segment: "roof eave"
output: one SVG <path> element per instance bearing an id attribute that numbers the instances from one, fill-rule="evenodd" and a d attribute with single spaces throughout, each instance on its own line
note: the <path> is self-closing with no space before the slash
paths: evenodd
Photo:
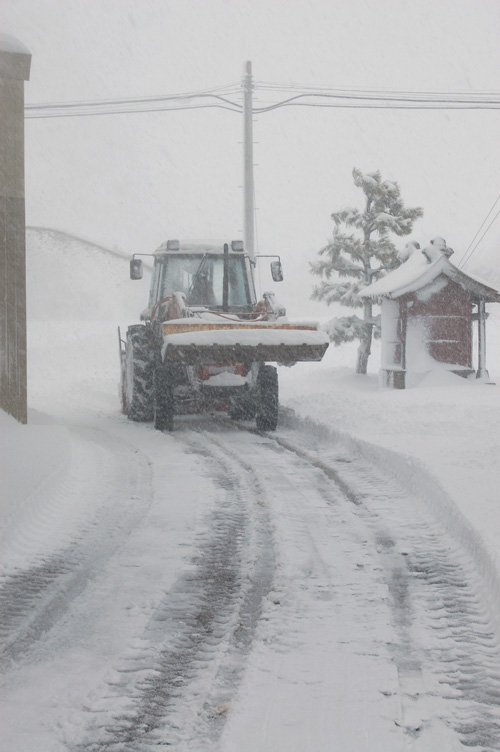
<path id="1" fill-rule="evenodd" d="M 409 283 L 384 291 L 377 291 L 376 287 L 377 283 L 367 288 L 359 293 L 359 297 L 368 297 L 373 299 L 383 297 L 391 299 L 397 299 L 405 295 L 416 292 L 434 281 L 439 275 L 443 274 L 466 289 L 477 298 L 486 302 L 500 302 L 500 292 L 460 270 L 448 260 L 444 255 L 434 261 Z M 376 288 L 374 292 L 369 291 L 372 286 Z"/>
<path id="2" fill-rule="evenodd" d="M 500 292 L 477 279 L 467 274 L 446 260 L 446 265 L 443 271 L 449 278 L 466 288 L 470 292 L 486 302 L 500 302 Z"/>

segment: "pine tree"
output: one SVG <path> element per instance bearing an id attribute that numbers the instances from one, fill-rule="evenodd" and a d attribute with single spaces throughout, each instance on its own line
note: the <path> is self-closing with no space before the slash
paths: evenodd
<path id="1" fill-rule="evenodd" d="M 353 172 L 354 184 L 363 190 L 365 198 L 364 210 L 346 208 L 331 215 L 335 225 L 332 241 L 319 251 L 320 260 L 310 265 L 312 273 L 321 277 L 322 281 L 313 290 L 312 299 L 325 302 L 329 305 L 336 302 L 352 308 L 363 308 L 363 318 L 354 315 L 332 319 L 326 326 L 331 340 L 336 345 L 360 339 L 356 369 L 357 373 L 366 374 L 373 336 L 380 337 L 380 316 L 373 316 L 373 304 L 369 299 L 361 300 L 357 296 L 360 290 L 383 276 L 399 264 L 396 248 L 391 239 L 390 235 L 403 236 L 410 234 L 415 220 L 423 215 L 422 208 L 406 208 L 400 195 L 400 189 L 397 183 L 382 180 L 380 172 L 365 174 L 355 168 Z"/>

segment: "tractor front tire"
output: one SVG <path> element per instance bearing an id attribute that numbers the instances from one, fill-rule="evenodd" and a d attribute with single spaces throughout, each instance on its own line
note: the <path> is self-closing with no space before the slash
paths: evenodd
<path id="1" fill-rule="evenodd" d="M 140 422 L 151 421 L 153 417 L 153 374 L 154 354 L 146 327 L 140 325 L 128 328 L 124 362 L 123 387 L 122 391 L 123 409 L 130 420 Z"/>
<path id="2" fill-rule="evenodd" d="M 159 366 L 155 369 L 153 379 L 153 396 L 154 426 L 156 430 L 163 431 L 172 431 L 174 427 L 174 395 L 172 379 L 167 368 Z"/>
<path id="3" fill-rule="evenodd" d="M 260 367 L 257 384 L 258 392 L 258 407 L 256 417 L 256 425 L 258 430 L 263 431 L 273 431 L 277 428 L 278 418 L 279 397 L 278 378 L 277 369 L 273 366 L 265 365 Z"/>

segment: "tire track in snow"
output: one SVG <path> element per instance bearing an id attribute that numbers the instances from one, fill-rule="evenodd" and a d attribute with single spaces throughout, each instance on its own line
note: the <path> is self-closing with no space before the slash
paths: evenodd
<path id="1" fill-rule="evenodd" d="M 148 750 L 159 745 L 176 746 L 197 751 L 213 745 L 221 733 L 227 712 L 240 679 L 261 611 L 262 600 L 270 589 L 274 570 L 272 539 L 265 509 L 262 503 L 263 492 L 250 466 L 219 444 L 211 434 L 188 431 L 178 436 L 190 451 L 205 459 L 207 474 L 218 489 L 218 497 L 206 523 L 206 529 L 198 535 L 197 553 L 189 569 L 166 594 L 143 636 L 143 643 L 118 671 L 120 678 L 91 712 L 88 735 L 74 750 L 91 752 L 99 750 Z"/>
<path id="2" fill-rule="evenodd" d="M 427 504 L 415 494 L 411 494 L 380 468 L 376 468 L 339 441 L 332 447 L 313 436 L 314 453 L 306 445 L 312 441 L 286 429 L 275 436 L 268 433 L 267 437 L 323 471 L 353 503 L 356 514 L 369 528 L 385 572 L 392 606 L 393 620 L 398 640 L 392 647 L 400 681 L 401 723 L 405 733 L 408 750 L 432 749 L 432 732 L 438 718 L 454 730 L 463 745 L 486 752 L 497 752 L 500 747 L 500 640 L 489 603 L 498 594 L 489 592 L 488 584 L 482 580 L 473 559 L 432 514 Z"/>
<path id="3" fill-rule="evenodd" d="M 222 440 L 241 454 L 256 469 L 267 494 L 276 543 L 277 566 L 273 591 L 267 601 L 257 633 L 240 696 L 224 732 L 221 750 L 258 750 L 334 748 L 368 749 L 368 738 L 386 752 L 401 752 L 403 734 L 389 719 L 396 709 L 391 690 L 397 686 L 395 670 L 387 646 L 392 637 L 386 585 L 380 575 L 364 524 L 354 514 L 355 507 L 319 467 L 279 446 L 272 435 L 255 432 L 240 441 L 221 433 Z"/>
<path id="4" fill-rule="evenodd" d="M 50 492 L 44 487 L 30 501 L 37 512 L 21 541 L 14 541 L 12 563 L 6 553 L 7 566 L 0 579 L 0 635 L 1 639 L 0 662 L 6 668 L 28 651 L 58 622 L 74 600 L 99 573 L 125 537 L 132 531 L 146 512 L 151 502 L 151 472 L 146 459 L 138 450 L 122 441 L 102 436 L 100 430 L 73 430 L 71 463 L 60 482 L 51 488 L 50 498 L 42 498 Z M 118 487 L 124 503 L 118 505 L 111 503 Z M 149 487 L 149 498 L 143 491 Z M 44 536 L 50 539 L 44 544 Z"/>

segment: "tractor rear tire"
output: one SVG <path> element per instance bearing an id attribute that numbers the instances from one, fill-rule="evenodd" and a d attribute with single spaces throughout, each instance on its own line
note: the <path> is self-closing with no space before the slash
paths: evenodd
<path id="1" fill-rule="evenodd" d="M 174 397 L 173 382 L 171 376 L 167 368 L 161 367 L 157 367 L 154 372 L 153 383 L 153 396 L 154 426 L 156 430 L 163 431 L 172 431 L 174 427 Z"/>
<path id="2" fill-rule="evenodd" d="M 273 431 L 277 428 L 278 419 L 279 397 L 278 378 L 277 369 L 273 366 L 265 365 L 260 367 L 257 384 L 258 390 L 258 407 L 256 417 L 256 425 L 258 430 L 263 431 Z"/>
<path id="3" fill-rule="evenodd" d="M 124 363 L 123 386 L 123 410 L 130 420 L 140 422 L 151 421 L 153 417 L 153 376 L 154 354 L 146 327 L 139 325 L 128 328 Z"/>

